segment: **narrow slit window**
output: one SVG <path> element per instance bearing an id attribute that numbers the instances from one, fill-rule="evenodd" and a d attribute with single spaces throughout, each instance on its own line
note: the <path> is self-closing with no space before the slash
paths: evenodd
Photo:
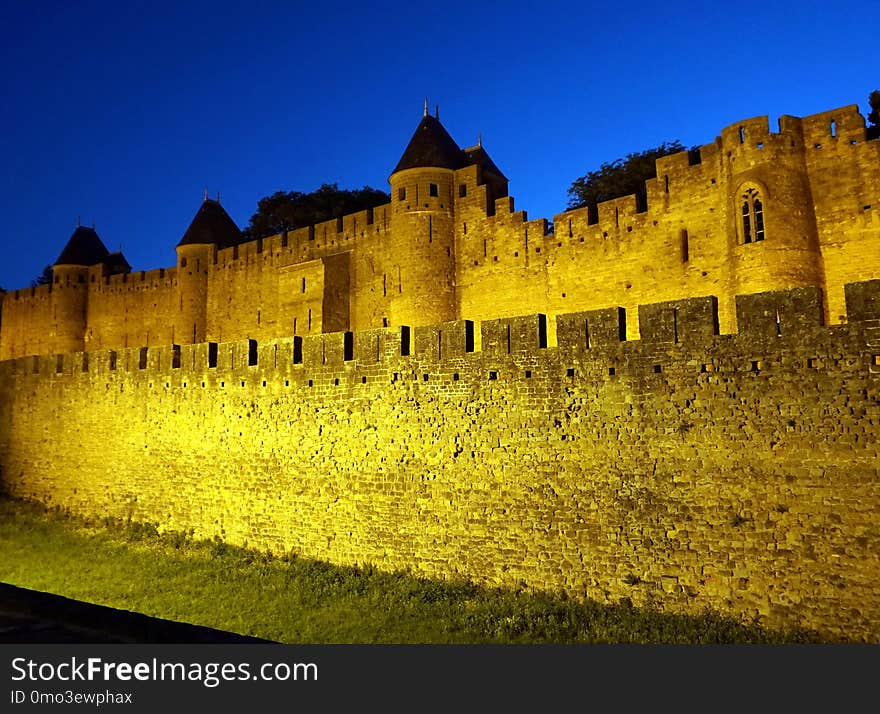
<path id="1" fill-rule="evenodd" d="M 760 241 L 764 239 L 763 208 L 762 203 L 758 198 L 754 202 L 755 228 L 755 240 Z"/>
<path id="2" fill-rule="evenodd" d="M 429 195 L 432 197 L 436 197 L 440 194 L 439 193 L 438 185 L 434 183 L 430 183 L 429 186 Z"/>

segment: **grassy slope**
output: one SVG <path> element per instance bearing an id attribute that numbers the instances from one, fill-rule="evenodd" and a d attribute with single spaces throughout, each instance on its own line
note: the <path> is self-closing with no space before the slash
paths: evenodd
<path id="1" fill-rule="evenodd" d="M 482 588 L 465 583 L 439 583 L 401 574 L 389 574 L 369 569 L 343 568 L 301 558 L 279 559 L 217 543 L 194 541 L 178 534 L 157 535 L 152 527 L 114 523 L 97 523 L 46 511 L 36 504 L 0 499 L 0 581 L 85 601 L 288 643 L 669 643 L 794 642 L 817 641 L 817 636 L 802 632 L 774 633 L 710 615 L 698 618 L 664 615 L 623 605 L 578 604 L 558 598 Z"/>

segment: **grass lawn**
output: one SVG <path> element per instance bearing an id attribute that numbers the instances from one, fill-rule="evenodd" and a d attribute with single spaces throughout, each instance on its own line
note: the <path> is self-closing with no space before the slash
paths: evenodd
<path id="1" fill-rule="evenodd" d="M 340 567 L 302 558 L 276 558 L 215 542 L 196 541 L 178 534 L 158 535 L 151 526 L 79 519 L 28 502 L 0 498 L 0 582 L 112 607 L 287 643 L 783 643 L 820 641 L 816 634 L 805 632 L 772 632 L 712 615 L 693 617 L 666 615 L 622 605 L 583 604 L 555 597 L 483 588 L 467 583 L 435 582 L 400 573 L 389 574 L 369 568 Z"/>

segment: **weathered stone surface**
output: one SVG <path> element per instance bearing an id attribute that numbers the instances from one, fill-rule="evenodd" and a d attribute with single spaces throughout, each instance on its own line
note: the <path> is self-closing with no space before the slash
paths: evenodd
<path id="1" fill-rule="evenodd" d="M 416 332 L 413 349 L 403 328 L 309 338 L 303 345 L 304 361 L 296 363 L 293 339 L 259 342 L 255 355 L 249 340 L 216 345 L 216 366 L 210 367 L 211 345 L 149 348 L 143 363 L 141 348 L 106 351 L 19 358 L 0 363 L 0 455 L 3 483 L 12 493 L 87 514 L 123 517 L 280 552 L 294 551 L 339 563 L 371 563 L 383 569 L 407 568 L 430 577 L 465 576 L 482 583 L 533 588 L 696 613 L 707 607 L 776 626 L 800 624 L 850 638 L 880 643 L 880 384 L 870 319 L 793 331 L 782 339 L 756 340 L 751 333 L 712 336 L 700 327 L 699 341 L 610 340 L 600 349 L 540 348 L 537 316 L 509 321 L 524 328 L 516 350 L 467 351 L 467 325 L 455 322 Z M 448 334 L 450 351 L 433 351 Z"/>

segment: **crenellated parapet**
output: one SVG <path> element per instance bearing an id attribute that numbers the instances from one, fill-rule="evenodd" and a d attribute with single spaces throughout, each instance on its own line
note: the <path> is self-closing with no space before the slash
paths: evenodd
<path id="1" fill-rule="evenodd" d="M 407 326 L 359 331 L 344 331 L 304 337 L 296 336 L 259 342 L 253 339 L 193 344 L 148 346 L 19 358 L 1 363 L 7 374 L 17 379 L 70 378 L 124 383 L 132 378 L 156 388 L 224 388 L 241 382 L 241 386 L 267 386 L 266 379 L 278 388 L 281 379 L 286 387 L 313 388 L 316 383 L 328 388 L 375 386 L 375 380 L 394 382 L 388 376 L 412 369 L 424 374 L 454 362 L 457 366 L 456 379 L 485 379 L 486 365 L 523 362 L 547 367 L 573 358 L 588 363 L 593 359 L 612 367 L 610 377 L 648 370 L 646 358 L 657 374 L 698 364 L 705 371 L 715 371 L 710 365 L 729 359 L 750 371 L 787 352 L 818 354 L 832 344 L 853 351 L 854 362 L 868 367 L 871 374 L 880 371 L 880 279 L 846 286 L 849 319 L 847 325 L 824 326 L 821 292 L 815 287 L 737 296 L 736 303 L 741 330 L 733 334 L 719 334 L 717 298 L 709 296 L 639 306 L 640 340 L 626 340 L 627 311 L 619 307 L 556 316 L 554 325 L 542 314 L 481 321 L 461 320 L 412 328 Z"/>

